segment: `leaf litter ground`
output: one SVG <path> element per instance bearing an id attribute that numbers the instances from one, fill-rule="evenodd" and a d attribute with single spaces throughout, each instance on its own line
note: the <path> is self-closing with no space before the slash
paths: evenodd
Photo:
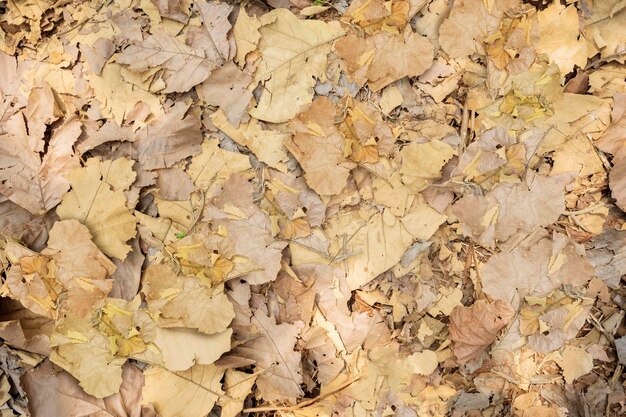
<path id="1" fill-rule="evenodd" d="M 0 415 L 5 416 L 191 417 L 253 415 L 304 416 L 625 416 L 624 369 L 626 362 L 625 289 L 626 257 L 626 7 L 623 1 L 415 0 L 279 0 L 242 2 L 139 0 L 75 2 L 10 0 L 0 14 L 0 338 Z"/>

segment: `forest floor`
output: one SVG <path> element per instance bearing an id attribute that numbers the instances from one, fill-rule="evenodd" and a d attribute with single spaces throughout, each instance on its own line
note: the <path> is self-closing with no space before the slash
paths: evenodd
<path id="1" fill-rule="evenodd" d="M 201 0 L 9 0 L 0 4 L 0 417 L 189 417 L 253 415 L 300 416 L 450 416 L 589 417 L 626 415 L 624 367 L 626 363 L 626 215 L 626 1 L 612 0 L 527 1 L 513 0 L 282 0 L 227 2 Z"/>

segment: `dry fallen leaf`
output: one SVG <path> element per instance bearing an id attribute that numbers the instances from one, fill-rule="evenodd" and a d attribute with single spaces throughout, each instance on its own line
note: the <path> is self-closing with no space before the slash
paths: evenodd
<path id="1" fill-rule="evenodd" d="M 378 91 L 395 81 L 405 77 L 414 77 L 422 74 L 432 65 L 434 51 L 432 44 L 424 37 L 410 31 L 405 35 L 396 35 L 386 32 L 380 32 L 370 37 L 363 39 L 350 35 L 336 42 L 336 49 L 339 56 L 346 61 L 349 71 L 356 82 L 362 84 L 367 81 L 370 88 L 374 91 Z"/>
<path id="2" fill-rule="evenodd" d="M 137 234 L 135 227 L 137 220 L 131 213 L 126 204 L 126 198 L 123 192 L 132 184 L 136 175 L 132 170 L 132 162 L 125 159 L 101 162 L 96 158 L 90 158 L 85 167 L 76 169 L 67 175 L 69 181 L 72 187 L 71 191 L 65 195 L 62 202 L 57 209 L 57 213 L 61 219 L 75 219 L 84 224 L 90 231 L 97 246 L 106 254 L 124 260 L 131 247 L 125 243 Z"/>
<path id="3" fill-rule="evenodd" d="M 267 316 L 262 312 L 256 311 L 252 319 L 252 324 L 257 328 L 258 336 L 251 341 L 235 349 L 235 353 L 254 360 L 258 369 L 264 371 L 258 375 L 256 383 L 262 397 L 268 401 L 279 399 L 292 402 L 301 395 L 302 372 L 300 368 L 301 354 L 293 350 L 300 331 L 303 326 L 303 322 L 277 324 L 273 318 Z"/>
<path id="4" fill-rule="evenodd" d="M 144 371 L 145 383 L 142 393 L 144 403 L 153 405 L 156 412 L 162 417 L 203 417 L 209 413 L 218 399 L 223 393 L 220 382 L 225 370 L 212 365 L 197 365 L 183 372 L 170 372 L 162 368 L 153 366 Z"/>
<path id="5" fill-rule="evenodd" d="M 285 122 L 308 107 L 313 97 L 313 89 L 316 78 L 322 77 L 333 41 L 343 36 L 344 32 L 338 24 L 312 20 L 300 20 L 286 9 L 276 9 L 260 17 L 261 26 L 258 30 L 261 36 L 258 45 L 261 57 L 254 81 L 263 83 L 265 88 L 257 107 L 250 110 L 250 114 L 257 119 L 275 123 Z"/>
<path id="6" fill-rule="evenodd" d="M 31 125 L 26 123 L 25 115 L 17 112 L 3 127 L 4 132 L 0 133 L 0 192 L 12 201 L 36 215 L 40 215 L 53 208 L 61 201 L 62 196 L 69 188 L 69 181 L 63 176 L 80 165 L 72 147 L 81 132 L 81 123 L 75 118 L 67 118 L 62 125 L 55 130 L 47 147 L 48 151 L 42 157 L 44 146 L 43 138 L 29 132 Z"/>
<path id="7" fill-rule="evenodd" d="M 502 300 L 496 300 L 493 304 L 483 300 L 479 300 L 469 307 L 460 306 L 455 308 L 450 316 L 450 337 L 454 344 L 454 353 L 458 362 L 462 364 L 472 360 L 478 358 L 482 353 L 496 338 L 499 331 L 509 323 L 514 316 L 515 312 L 511 306 Z"/>

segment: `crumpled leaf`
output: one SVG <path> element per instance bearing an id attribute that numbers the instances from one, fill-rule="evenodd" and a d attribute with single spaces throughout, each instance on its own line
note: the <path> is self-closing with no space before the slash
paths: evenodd
<path id="1" fill-rule="evenodd" d="M 271 220 L 267 214 L 253 204 L 253 190 L 251 184 L 239 175 L 232 175 L 224 185 L 222 193 L 214 199 L 211 206 L 207 207 L 206 214 L 212 218 L 215 230 L 224 230 L 227 236 L 232 243 L 234 253 L 248 259 L 254 266 L 254 270 L 242 276 L 247 282 L 254 285 L 266 283 L 275 280 L 280 267 L 280 262 L 282 258 L 282 251 L 287 243 L 273 239 Z"/>
<path id="2" fill-rule="evenodd" d="M 299 352 L 294 351 L 294 346 L 304 323 L 298 321 L 292 324 L 287 323 L 277 324 L 274 318 L 266 316 L 262 311 L 256 310 L 252 318 L 252 323 L 258 331 L 258 337 L 243 345 L 235 348 L 234 353 L 255 361 L 258 369 L 264 371 L 257 376 L 257 386 L 262 397 L 267 401 L 281 400 L 293 402 L 303 394 L 300 385 L 302 381 L 302 373 L 300 365 L 301 356 Z"/>
<path id="3" fill-rule="evenodd" d="M 7 274 L 6 287 L 8 296 L 18 300 L 27 308 L 46 317 L 56 318 L 59 311 L 64 312 L 68 310 L 75 314 L 84 316 L 89 314 L 93 303 L 105 297 L 111 288 L 112 282 L 108 278 L 115 270 L 115 266 L 97 247 L 91 240 L 91 236 L 86 227 L 74 220 L 66 220 L 55 223 L 49 234 L 48 247 L 38 254 L 21 247 L 10 245 L 7 250 L 13 266 Z M 72 236 L 71 241 L 66 237 Z"/>
<path id="4" fill-rule="evenodd" d="M 116 59 L 118 63 L 126 65 L 133 72 L 140 73 L 159 66 L 164 69 L 163 79 L 165 83 L 162 93 L 185 92 L 206 79 L 214 69 L 220 65 L 222 61 L 216 61 L 214 57 L 208 57 L 202 48 L 189 46 L 169 34 L 163 28 L 156 28 L 150 36 L 140 43 L 132 45 L 125 49 Z"/>
<path id="5" fill-rule="evenodd" d="M 78 381 L 83 390 L 88 394 L 98 398 L 103 398 L 117 393 L 122 383 L 122 367 L 126 361 L 126 357 L 116 357 L 111 351 L 109 339 L 92 326 L 90 320 L 69 315 L 57 322 L 57 328 L 51 339 L 53 349 L 50 356 L 50 360 L 73 375 Z"/>
<path id="6" fill-rule="evenodd" d="M 285 146 L 298 161 L 305 171 L 305 178 L 309 186 L 320 195 L 335 195 L 342 191 L 350 174 L 350 170 L 354 165 L 345 159 L 344 153 L 345 141 L 335 125 L 334 121 L 337 115 L 335 108 L 328 98 L 322 97 L 315 100 L 309 109 L 298 117 L 294 123 L 295 136 L 285 141 Z"/>
<path id="7" fill-rule="evenodd" d="M 510 322 L 516 313 L 511 306 L 504 301 L 500 300 L 490 303 L 484 300 L 479 300 L 469 307 L 458 306 L 453 310 L 450 316 L 450 337 L 454 344 L 454 353 L 457 359 L 458 363 L 462 364 L 472 360 L 478 358 L 483 351 L 497 338 L 498 332 Z"/>
<path id="8" fill-rule="evenodd" d="M 86 225 L 93 237 L 93 241 L 105 254 L 124 260 L 131 247 L 125 243 L 136 235 L 136 227 L 137 219 L 132 215 L 126 204 L 126 198 L 123 191 L 129 188 L 135 179 L 136 175 L 132 170 L 132 162 L 122 158 L 112 161 L 102 162 L 96 158 L 90 158 L 84 168 L 78 168 L 69 173 L 67 177 L 72 187 L 71 191 L 64 196 L 62 202 L 57 209 L 57 213 L 61 219 L 75 219 Z"/>
<path id="9" fill-rule="evenodd" d="M 144 371 L 145 383 L 142 393 L 144 403 L 153 405 L 156 412 L 162 417 L 204 417 L 211 411 L 217 400 L 223 393 L 220 382 L 224 374 L 225 369 L 210 365 L 196 365 L 188 370 L 181 372 L 170 372 L 160 367 L 152 366 Z"/>
<path id="10" fill-rule="evenodd" d="M 300 20 L 287 9 L 276 9 L 261 16 L 259 32 L 261 36 L 258 45 L 262 58 L 257 68 L 254 83 L 264 83 L 264 90 L 257 107 L 248 112 L 257 119 L 275 123 L 285 122 L 306 108 L 312 100 L 315 80 L 323 75 L 327 65 L 327 55 L 330 51 L 333 41 L 343 36 L 344 32 L 336 22 L 329 23 L 313 20 Z"/>
<path id="11" fill-rule="evenodd" d="M 69 181 L 63 176 L 71 170 L 79 166 L 79 161 L 72 148 L 74 143 L 80 135 L 82 124 L 74 117 L 67 118 L 62 125 L 55 129 L 47 147 L 47 152 L 41 157 L 44 148 L 43 131 L 40 136 L 28 131 L 33 128 L 32 121 L 26 120 L 24 114 L 20 112 L 15 114 L 1 129 L 7 133 L 0 134 L 0 193 L 12 201 L 36 215 L 40 215 L 55 207 L 61 200 L 62 196 L 69 188 Z M 41 127 L 46 128 L 42 122 Z"/>
<path id="12" fill-rule="evenodd" d="M 434 49 L 429 40 L 411 31 L 405 31 L 404 35 L 395 35 L 384 30 L 372 36 L 363 39 L 353 35 L 349 35 L 338 41 L 335 46 L 337 53 L 347 64 L 348 70 L 355 81 L 362 85 L 367 81 L 370 88 L 374 91 L 378 91 L 397 80 L 408 76 L 411 77 L 421 75 L 430 67 L 433 61 Z"/>

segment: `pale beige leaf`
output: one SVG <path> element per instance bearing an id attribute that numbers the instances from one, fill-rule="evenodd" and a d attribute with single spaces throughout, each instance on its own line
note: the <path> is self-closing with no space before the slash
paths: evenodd
<path id="1" fill-rule="evenodd" d="M 261 37 L 259 30 L 262 24 L 256 17 L 257 16 L 251 17 L 246 12 L 245 8 L 241 8 L 233 29 L 233 33 L 236 44 L 237 50 L 234 60 L 239 66 L 244 67 L 246 60 L 246 56 L 257 48 L 258 43 Z"/>
<path id="2" fill-rule="evenodd" d="M 459 306 L 455 308 L 450 316 L 450 337 L 454 344 L 454 353 L 457 359 L 458 363 L 462 364 L 472 360 L 478 358 L 483 351 L 497 338 L 498 332 L 510 322 L 516 313 L 509 304 L 501 300 L 496 300 L 493 304 L 483 300 L 478 300 L 471 307 Z"/>
<path id="3" fill-rule="evenodd" d="M 496 0 L 490 3 L 491 7 L 487 7 L 486 3 L 481 0 L 461 0 L 455 1 L 448 17 L 441 25 L 439 31 L 439 43 L 445 52 L 452 58 L 460 58 L 477 53 L 485 54 L 483 43 L 486 37 L 499 29 L 500 23 L 504 13 L 517 4 L 519 0 Z"/>
<path id="4" fill-rule="evenodd" d="M 79 381 L 80 385 L 86 393 L 98 398 L 103 398 L 117 393 L 122 383 L 122 367 L 126 361 L 126 357 L 115 357 L 111 351 L 109 339 L 92 327 L 90 320 L 70 315 L 57 322 L 56 333 L 52 336 L 51 341 L 53 348 L 50 359 L 54 363 L 69 372 Z"/>
<path id="5" fill-rule="evenodd" d="M 196 91 L 201 99 L 209 104 L 219 106 L 230 123 L 235 127 L 239 127 L 239 123 L 246 112 L 248 105 L 252 98 L 252 92 L 247 88 L 252 80 L 252 76 L 249 72 L 239 69 L 238 66 L 231 62 L 227 62 L 226 64 L 212 72 L 208 79 L 196 87 Z"/>
<path id="6" fill-rule="evenodd" d="M 168 265 L 150 265 L 144 273 L 142 291 L 146 298 L 149 310 L 160 327 L 167 328 L 172 328 L 176 327 L 194 329 L 206 334 L 220 333 L 226 330 L 235 315 L 232 305 L 225 294 L 223 285 L 218 285 L 213 288 L 208 287 L 197 279 L 189 277 L 177 276 Z"/>
<path id="7" fill-rule="evenodd" d="M 400 173 L 402 177 L 402 182 L 413 191 L 422 191 L 433 181 L 441 177 L 441 171 L 446 162 L 450 160 L 456 153 L 452 147 L 441 141 L 428 141 L 430 142 L 418 143 L 414 142 L 404 147 L 401 152 L 402 160 L 402 165 L 400 169 Z"/>
<path id="8" fill-rule="evenodd" d="M 227 369 L 225 374 L 224 383 L 224 389 L 226 396 L 220 397 L 218 403 L 221 407 L 221 417 L 236 417 L 242 410 L 244 406 L 244 401 L 251 391 L 255 383 L 257 376 L 231 369 Z"/>
<path id="9" fill-rule="evenodd" d="M 579 17 L 577 8 L 572 5 L 566 7 L 558 3 L 554 3 L 537 14 L 538 26 L 540 38 L 537 47 L 537 52 L 547 54 L 550 60 L 558 65 L 562 77 L 569 73 L 575 66 L 584 67 L 587 61 L 587 43 L 581 35 L 579 25 Z"/>
<path id="10" fill-rule="evenodd" d="M 486 246 L 492 247 L 498 242 L 502 242 L 520 233 L 529 233 L 539 227 L 546 226 L 556 221 L 565 209 L 564 190 L 562 182 L 559 178 L 535 176 L 520 184 L 499 184 L 491 191 L 482 196 L 467 194 L 453 205 L 452 211 L 460 221 L 463 227 L 463 233 L 473 237 Z"/>
<path id="11" fill-rule="evenodd" d="M 156 330 L 155 344 L 162 353 L 163 362 L 163 366 L 169 370 L 174 371 L 183 371 L 188 369 L 195 364 L 204 365 L 208 365 L 214 363 L 221 355 L 230 350 L 232 330 L 228 329 L 219 333 L 209 334 L 200 333 L 193 329 L 183 328 L 163 328 L 157 327 Z"/>
<path id="12" fill-rule="evenodd" d="M 205 190 L 212 186 L 224 181 L 228 179 L 232 174 L 246 171 L 251 168 L 250 162 L 248 157 L 238 153 L 226 151 L 219 147 L 219 141 L 215 140 L 208 140 L 202 143 L 202 149 L 201 153 L 193 157 L 187 173 L 197 187 Z"/>
<path id="13" fill-rule="evenodd" d="M 231 44 L 228 38 L 228 34 L 232 27 L 228 19 L 233 7 L 227 3 L 217 2 L 209 2 L 205 0 L 196 0 L 194 3 L 201 17 L 206 33 L 203 37 L 199 38 L 200 43 L 197 44 L 202 46 L 205 52 L 205 56 L 213 61 L 221 63 L 233 58 L 234 51 L 231 51 Z"/>
<path id="14" fill-rule="evenodd" d="M 282 251 L 287 243 L 273 238 L 271 219 L 265 212 L 253 204 L 253 189 L 251 184 L 240 175 L 234 175 L 224 184 L 222 192 L 213 202 L 213 206 L 208 206 L 205 214 L 214 219 L 213 226 L 218 232 L 225 233 L 233 245 L 234 253 L 248 259 L 254 266 L 254 270 L 241 277 L 251 284 L 263 284 L 275 280 L 279 270 L 282 257 Z"/>
<path id="15" fill-rule="evenodd" d="M 94 92 L 95 97 L 103 106 L 102 112 L 104 116 L 112 118 L 118 125 L 122 125 L 124 121 L 135 121 L 141 124 L 146 122 L 149 117 L 160 118 L 164 113 L 162 106 L 159 99 L 152 94 L 123 79 L 121 72 L 124 66 L 116 63 L 108 62 L 103 69 L 101 75 L 87 74 L 86 77 L 90 84 Z M 139 107 L 143 108 L 145 115 L 137 120 L 136 112 Z"/>
<path id="16" fill-rule="evenodd" d="M 551 240 L 547 232 L 540 230 L 526 237 L 514 248 L 508 252 L 504 251 L 492 256 L 483 266 L 480 271 L 484 292 L 494 298 L 506 301 L 517 309 L 526 296 L 545 296 L 555 289 L 565 284 L 576 286 L 583 286 L 594 276 L 594 270 L 588 259 L 584 255 L 584 250 L 562 234 L 554 233 Z"/>
<path id="17" fill-rule="evenodd" d="M 71 191 L 64 196 L 61 204 L 57 209 L 57 213 L 61 219 L 75 219 L 87 226 L 97 246 L 106 254 L 124 260 L 131 247 L 125 243 L 136 235 L 136 226 L 137 220 L 126 206 L 126 199 L 123 190 L 130 186 L 135 176 L 126 160 L 122 158 L 109 163 L 102 163 L 96 158 L 90 158 L 84 168 L 77 168 L 67 175 L 72 187 Z"/>
<path id="18" fill-rule="evenodd" d="M 189 19 L 189 2 L 183 2 L 179 0 L 151 0 L 157 8 L 161 16 L 170 19 L 183 23 L 187 23 Z"/>
<path id="19" fill-rule="evenodd" d="M 212 365 L 196 365 L 190 369 L 183 372 L 170 372 L 159 367 L 153 366 L 144 371 L 145 385 L 142 392 L 144 404 L 152 404 L 156 412 L 162 417 L 204 417 L 208 415 L 217 400 L 223 393 L 220 382 L 225 370 Z"/>
<path id="20" fill-rule="evenodd" d="M 251 119 L 249 123 L 243 124 L 237 129 L 226 118 L 225 113 L 220 109 L 211 116 L 211 120 L 213 124 L 237 143 L 248 148 L 256 155 L 259 160 L 276 169 L 285 170 L 288 157 L 284 143 L 290 136 L 290 134 L 268 129 L 263 129 L 255 119 Z"/>
<path id="21" fill-rule="evenodd" d="M 258 119 L 275 123 L 285 122 L 309 106 L 312 99 L 315 80 L 323 75 L 327 65 L 327 55 L 330 51 L 332 42 L 345 34 L 336 21 L 328 23 L 314 20 L 301 20 L 288 10 L 283 8 L 273 10 L 260 18 L 262 25 L 259 30 L 261 37 L 258 45 L 262 57 L 255 76 L 255 82 L 261 82 L 265 87 L 257 107 L 249 111 L 252 116 Z"/>
<path id="22" fill-rule="evenodd" d="M 567 384 L 572 384 L 574 380 L 592 371 L 593 367 L 593 356 L 580 347 L 566 346 L 557 362 L 559 366 L 563 369 L 563 376 Z"/>
<path id="23" fill-rule="evenodd" d="M 298 117 L 294 123 L 295 135 L 284 142 L 286 147 L 304 169 L 307 183 L 314 191 L 321 195 L 332 195 L 339 194 L 344 188 L 350 174 L 350 170 L 354 165 L 346 160 L 344 155 L 345 141 L 334 123 L 337 112 L 331 101 L 324 96 L 315 100 L 309 109 Z"/>

